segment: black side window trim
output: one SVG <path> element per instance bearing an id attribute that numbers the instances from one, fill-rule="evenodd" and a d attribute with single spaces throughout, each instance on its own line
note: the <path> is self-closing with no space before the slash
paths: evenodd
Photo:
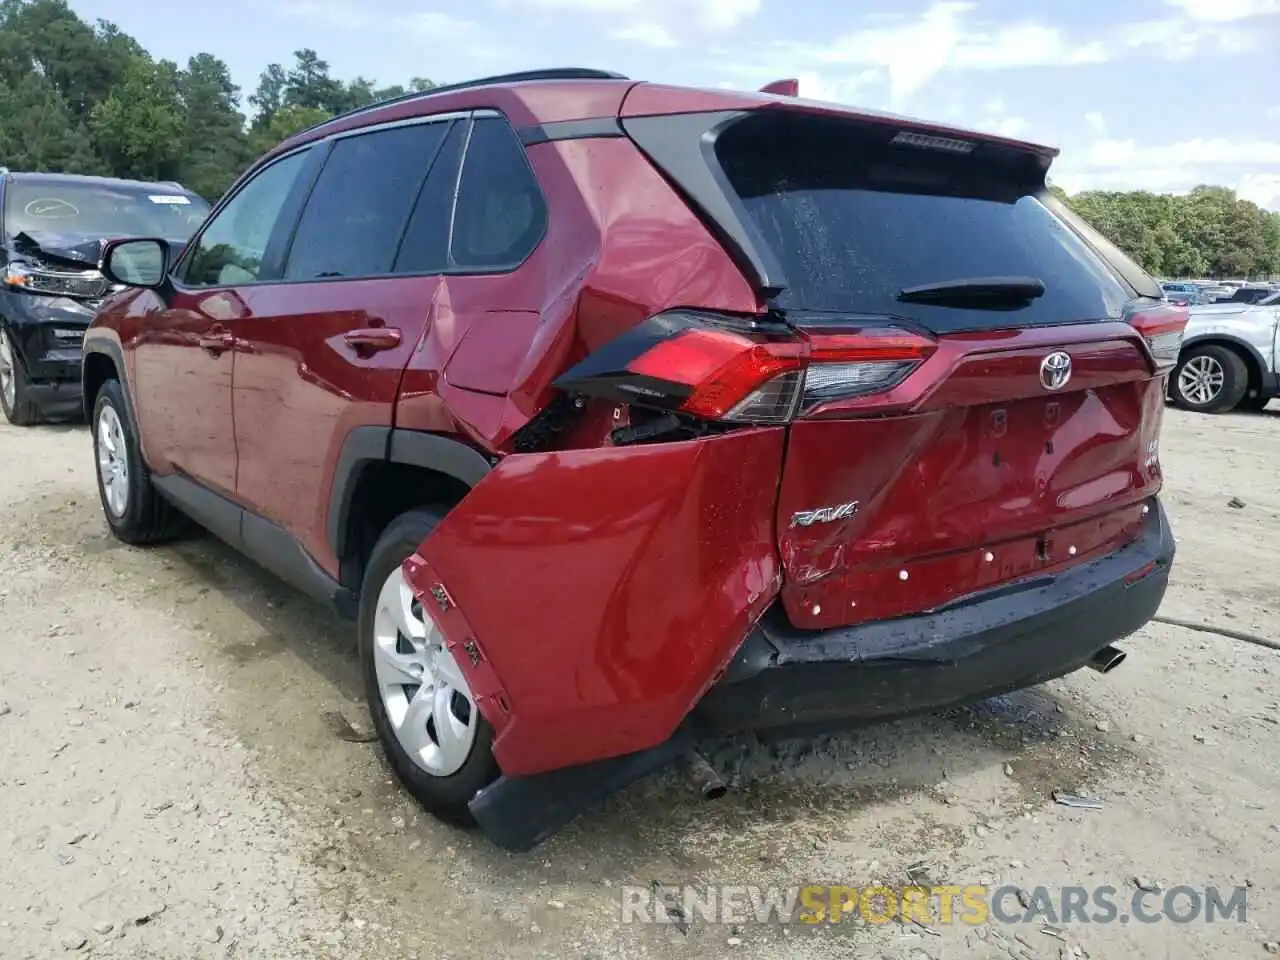
<path id="1" fill-rule="evenodd" d="M 404 220 L 392 260 L 392 276 L 436 276 L 448 272 L 448 266 L 442 271 L 400 271 L 396 269 L 402 255 L 404 242 L 409 233 L 416 214 L 423 199 L 423 194 L 437 164 L 444 155 L 455 127 L 463 127 L 461 135 L 463 142 L 457 153 L 452 176 L 453 181 L 448 202 L 448 222 L 445 239 L 446 253 L 451 248 L 453 227 L 462 168 L 474 123 L 474 113 L 450 121 L 438 148 L 420 183 L 412 204 Z"/>
<path id="2" fill-rule="evenodd" d="M 309 143 L 273 159 L 242 179 L 233 191 L 228 193 L 220 200 L 185 246 L 182 256 L 171 266 L 169 280 L 175 288 L 182 291 L 224 289 L 228 286 L 243 286 L 274 281 L 260 278 L 268 272 L 271 265 L 270 254 L 281 220 L 297 196 L 304 182 L 310 179 L 306 186 L 307 194 L 318 172 L 317 156 L 327 154 L 328 144 L 322 141 L 320 144 Z M 309 152 L 311 154 L 305 161 L 282 206 L 264 252 L 263 268 L 258 279 L 249 283 L 221 286 L 190 286 L 186 284 L 186 272 L 193 254 L 204 234 L 215 220 L 235 198 L 269 169 L 288 159 Z"/>

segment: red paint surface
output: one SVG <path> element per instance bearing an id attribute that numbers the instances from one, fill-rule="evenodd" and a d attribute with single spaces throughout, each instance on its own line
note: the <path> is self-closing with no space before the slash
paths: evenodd
<path id="1" fill-rule="evenodd" d="M 936 352 L 901 385 L 881 396 L 828 405 L 791 428 L 778 510 L 780 547 L 787 582 L 782 595 L 792 622 L 806 628 L 830 627 L 923 611 L 984 588 L 1034 573 L 1051 571 L 1089 558 L 1137 535 L 1141 501 L 1158 492 L 1162 476 L 1147 452 L 1158 436 L 1163 407 L 1164 379 L 1155 378 L 1138 334 L 1124 324 L 1086 326 L 942 337 Z M 1073 358 L 1073 375 L 1065 391 L 1050 394 L 1039 383 L 1039 364 L 1050 349 L 1064 348 Z M 852 501 L 860 503 L 855 516 L 835 523 L 791 527 L 793 513 Z"/>
<path id="2" fill-rule="evenodd" d="M 775 595 L 779 578 L 772 520 L 785 431 L 778 428 L 748 431 L 706 441 L 509 456 L 445 518 L 406 567 L 407 579 L 429 605 L 431 585 L 442 581 L 457 607 L 441 615 L 441 626 L 454 645 L 475 641 L 484 661 L 473 667 L 465 653 L 457 658 L 484 697 L 480 707 L 498 731 L 494 751 L 505 774 L 520 775 L 647 748 L 667 738 L 734 653 L 747 630 Z"/>

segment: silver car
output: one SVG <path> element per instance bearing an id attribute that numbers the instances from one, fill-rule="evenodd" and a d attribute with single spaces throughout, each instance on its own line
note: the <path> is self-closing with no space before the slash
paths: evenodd
<path id="1" fill-rule="evenodd" d="M 1234 409 L 1261 410 L 1271 399 L 1280 395 L 1280 341 L 1276 338 L 1280 323 L 1280 293 L 1275 293 L 1255 304 L 1232 302 L 1192 306 L 1178 362 L 1170 378 L 1169 393 L 1174 403 L 1184 408 L 1209 413 L 1219 413 Z"/>

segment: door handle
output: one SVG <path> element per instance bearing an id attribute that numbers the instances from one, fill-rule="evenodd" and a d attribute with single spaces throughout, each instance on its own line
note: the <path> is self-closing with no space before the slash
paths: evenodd
<path id="1" fill-rule="evenodd" d="M 365 357 L 370 356 L 378 352 L 397 348 L 401 342 L 401 332 L 398 328 L 378 327 L 369 327 L 350 331 L 344 335 L 344 342 L 360 356 Z"/>
<path id="2" fill-rule="evenodd" d="M 235 340 L 232 334 L 224 329 L 213 327 L 208 333 L 199 335 L 197 341 L 200 347 L 216 357 L 234 346 Z"/>

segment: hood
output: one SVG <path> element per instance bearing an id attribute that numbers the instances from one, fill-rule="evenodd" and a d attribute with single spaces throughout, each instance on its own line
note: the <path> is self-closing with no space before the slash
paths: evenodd
<path id="1" fill-rule="evenodd" d="M 1260 309 L 1269 309 L 1258 305 L 1239 302 L 1220 303 L 1190 306 L 1187 311 L 1191 317 L 1201 316 L 1219 316 L 1250 312 Z"/>
<path id="2" fill-rule="evenodd" d="M 60 233 L 52 231 L 23 231 L 13 237 L 11 243 L 14 252 L 30 256 L 35 256 L 48 261 L 84 268 L 97 268 L 100 263 L 104 244 L 108 238 L 93 238 L 82 235 Z"/>
<path id="3" fill-rule="evenodd" d="M 105 243 L 117 239 L 128 239 L 127 235 L 96 237 L 52 231 L 24 231 L 14 236 L 10 242 L 13 252 L 30 257 L 36 257 L 51 264 L 84 269 L 96 269 L 100 267 Z M 176 260 L 184 250 L 187 241 L 169 239 L 172 260 Z"/>

